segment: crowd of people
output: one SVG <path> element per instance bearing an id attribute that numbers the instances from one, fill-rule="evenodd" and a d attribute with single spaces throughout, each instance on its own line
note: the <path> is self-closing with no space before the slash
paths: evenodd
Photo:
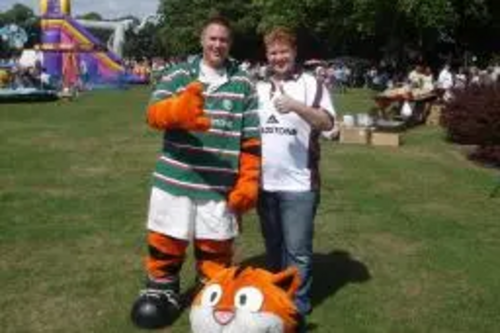
<path id="1" fill-rule="evenodd" d="M 476 65 L 453 67 L 448 63 L 444 63 L 441 68 L 437 68 L 433 69 L 428 66 L 421 64 L 417 64 L 407 72 L 391 74 L 393 72 L 375 67 L 371 67 L 366 73 L 366 86 L 378 90 L 390 89 L 405 84 L 415 87 L 422 88 L 427 90 L 440 89 L 448 90 L 454 88 L 463 88 L 471 84 L 491 84 L 500 81 L 500 63 L 496 63 L 483 68 Z"/>
<path id="2" fill-rule="evenodd" d="M 316 60 L 312 65 L 305 61 L 298 64 L 311 73 L 327 87 L 331 92 L 340 93 L 345 93 L 349 88 L 360 87 L 381 91 L 404 85 L 422 88 L 427 90 L 440 89 L 462 88 L 470 84 L 491 84 L 500 80 L 500 63 L 495 63 L 483 68 L 476 65 L 464 66 L 452 66 L 445 62 L 441 68 L 432 68 L 424 64 L 420 63 L 407 70 L 394 70 L 383 64 L 367 66 L 365 61 L 363 66 L 356 67 L 340 61 Z M 137 60 L 131 59 L 125 59 L 125 65 L 127 71 L 145 78 L 154 85 L 161 76 L 162 71 L 187 59 L 186 58 L 174 57 L 167 59 L 156 57 L 151 59 L 146 58 Z M 268 73 L 268 63 L 260 61 L 241 60 L 238 66 L 243 70 L 256 82 L 267 79 Z"/>
<path id="3" fill-rule="evenodd" d="M 0 59 L 0 89 L 10 88 L 11 89 L 26 88 L 49 89 L 51 86 L 50 77 L 47 72 L 42 66 L 41 62 L 37 62 L 30 66 L 22 66 L 19 62 L 19 57 L 14 57 L 9 59 Z"/>
<path id="4" fill-rule="evenodd" d="M 462 88 L 470 84 L 489 84 L 500 81 L 500 63 L 495 63 L 483 68 L 476 65 L 464 66 L 452 66 L 445 62 L 441 68 L 432 68 L 420 63 L 405 71 L 390 69 L 392 67 L 382 64 L 367 67 L 365 61 L 363 66 L 356 67 L 341 61 L 315 60 L 312 65 L 306 61 L 299 64 L 307 71 L 310 72 L 332 92 L 343 93 L 352 87 L 363 87 L 379 91 L 393 88 L 404 85 L 423 88 L 428 90 L 441 89 Z M 34 87 L 42 89 L 62 89 L 63 82 L 50 76 L 40 61 L 28 66 L 20 65 L 20 57 L 13 57 L 8 59 L 0 59 L 0 88 L 13 88 Z M 135 59 L 126 57 L 123 61 L 125 73 L 134 75 L 141 82 L 155 85 L 164 71 L 190 57 L 174 57 L 168 58 L 154 57 Z M 238 67 L 247 72 L 250 78 L 256 82 L 263 80 L 268 76 L 268 63 L 260 61 L 241 60 Z M 86 90 L 85 68 L 79 68 L 79 76 L 74 84 L 78 90 Z"/>

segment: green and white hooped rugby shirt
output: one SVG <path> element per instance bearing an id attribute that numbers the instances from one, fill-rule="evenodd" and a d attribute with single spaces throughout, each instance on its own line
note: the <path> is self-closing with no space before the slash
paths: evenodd
<path id="1" fill-rule="evenodd" d="M 208 132 L 190 132 L 182 130 L 173 130 L 165 131 L 162 152 L 158 158 L 153 176 L 153 185 L 174 195 L 185 196 L 195 199 L 220 200 L 225 200 L 228 193 L 234 185 L 238 171 L 240 150 L 242 141 L 249 139 L 260 139 L 259 126 L 259 120 L 257 110 L 257 98 L 254 85 L 245 72 L 241 71 L 236 64 L 228 60 L 223 75 L 225 79 L 216 85 L 205 84 L 204 95 L 205 100 L 204 111 L 211 119 L 212 125 Z M 202 79 L 200 71 L 201 57 L 197 56 L 191 61 L 177 65 L 166 71 L 153 91 L 150 103 L 166 98 L 183 91 L 190 82 Z"/>

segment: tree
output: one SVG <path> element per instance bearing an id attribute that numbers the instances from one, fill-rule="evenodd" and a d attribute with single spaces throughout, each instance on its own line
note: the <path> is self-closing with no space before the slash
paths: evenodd
<path id="1" fill-rule="evenodd" d="M 236 36 L 233 54 L 239 57 L 253 57 L 261 55 L 260 42 L 262 33 L 276 25 L 288 26 L 299 33 L 299 47 L 302 57 L 321 57 L 325 58 L 343 55 L 356 55 L 369 58 L 383 58 L 403 65 L 424 59 L 435 65 L 439 65 L 447 59 L 468 52 L 484 57 L 500 51 L 500 39 L 496 38 L 500 32 L 500 1 L 496 0 L 304 0 L 248 0 L 244 1 L 232 0 L 194 0 L 190 2 L 179 0 L 162 0 L 158 11 L 165 15 L 165 24 L 161 29 L 161 40 L 170 54 L 184 55 L 198 51 L 200 25 L 210 13 L 220 12 L 234 22 L 236 29 Z"/>
<path id="2" fill-rule="evenodd" d="M 256 56 L 257 50 L 255 31 L 258 22 L 253 9 L 252 1 L 248 0 L 243 1 L 239 0 L 195 0 L 191 1 L 177 0 L 162 0 L 160 4 L 159 13 L 163 14 L 165 18 L 165 24 L 160 30 L 162 44 L 165 45 L 167 54 L 172 55 L 186 55 L 199 52 L 200 47 L 199 36 L 202 24 L 206 21 L 209 16 L 219 14 L 228 18 L 234 24 L 235 40 L 233 47 L 233 55 L 239 58 L 252 58 Z"/>
<path id="3" fill-rule="evenodd" d="M 14 24 L 25 30 L 28 36 L 28 40 L 24 47 L 27 48 L 31 48 L 40 41 L 40 26 L 39 19 L 35 15 L 32 9 L 22 4 L 15 4 L 8 10 L 4 12 L 0 12 L 0 27 L 9 24 Z M 19 51 L 9 49 L 4 43 L 0 43 L 0 57 L 10 57 L 14 53 L 18 53 Z"/>
<path id="4" fill-rule="evenodd" d="M 0 20 L 3 24 L 7 24 L 11 23 L 20 25 L 36 17 L 32 9 L 22 4 L 14 4 L 12 8 L 6 11 L 7 12 L 0 13 Z"/>
<path id="5" fill-rule="evenodd" d="M 76 18 L 79 19 L 94 21 L 102 21 L 103 19 L 103 18 L 99 13 L 95 12 L 90 12 L 85 14 L 77 16 Z"/>
<path id="6" fill-rule="evenodd" d="M 126 32 L 126 39 L 124 47 L 124 56 L 130 58 L 140 58 L 147 57 L 145 58 L 159 57 L 157 56 L 163 57 L 166 53 L 161 41 L 157 26 L 151 23 L 147 23 L 141 30 L 137 31 L 130 29 Z"/>
<path id="7" fill-rule="evenodd" d="M 499 52 L 500 48 L 500 43 L 497 37 L 500 32 L 500 23 L 498 19 L 500 16 L 500 3 L 496 0 L 472 0 L 468 1 L 452 0 L 453 5 L 457 13 L 457 23 L 454 33 L 457 41 L 456 48 L 458 53 L 471 52 L 486 57 L 485 53 Z"/>

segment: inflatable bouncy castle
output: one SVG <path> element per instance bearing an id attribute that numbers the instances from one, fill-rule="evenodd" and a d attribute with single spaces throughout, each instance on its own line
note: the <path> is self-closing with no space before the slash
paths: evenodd
<path id="1" fill-rule="evenodd" d="M 84 85 L 95 86 L 101 84 L 116 85 L 134 81 L 134 77 L 126 73 L 121 57 L 121 52 L 124 40 L 125 31 L 131 24 L 130 20 L 118 22 L 78 20 L 71 17 L 71 0 L 40 0 L 42 38 L 42 42 L 37 48 L 43 52 L 43 66 L 48 74 L 55 80 L 61 82 L 63 87 L 73 87 L 77 81 Z M 113 42 L 111 48 L 92 35 L 88 28 L 111 30 L 113 34 Z"/>

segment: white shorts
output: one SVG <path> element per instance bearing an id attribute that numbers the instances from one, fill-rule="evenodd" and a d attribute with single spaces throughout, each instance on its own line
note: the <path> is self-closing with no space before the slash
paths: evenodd
<path id="1" fill-rule="evenodd" d="M 179 239 L 187 240 L 198 239 L 225 240 L 235 238 L 239 233 L 237 220 L 236 216 L 227 208 L 226 200 L 201 200 L 193 199 L 183 196 L 176 196 L 154 187 L 152 187 L 147 224 L 149 230 L 153 231 Z"/>

